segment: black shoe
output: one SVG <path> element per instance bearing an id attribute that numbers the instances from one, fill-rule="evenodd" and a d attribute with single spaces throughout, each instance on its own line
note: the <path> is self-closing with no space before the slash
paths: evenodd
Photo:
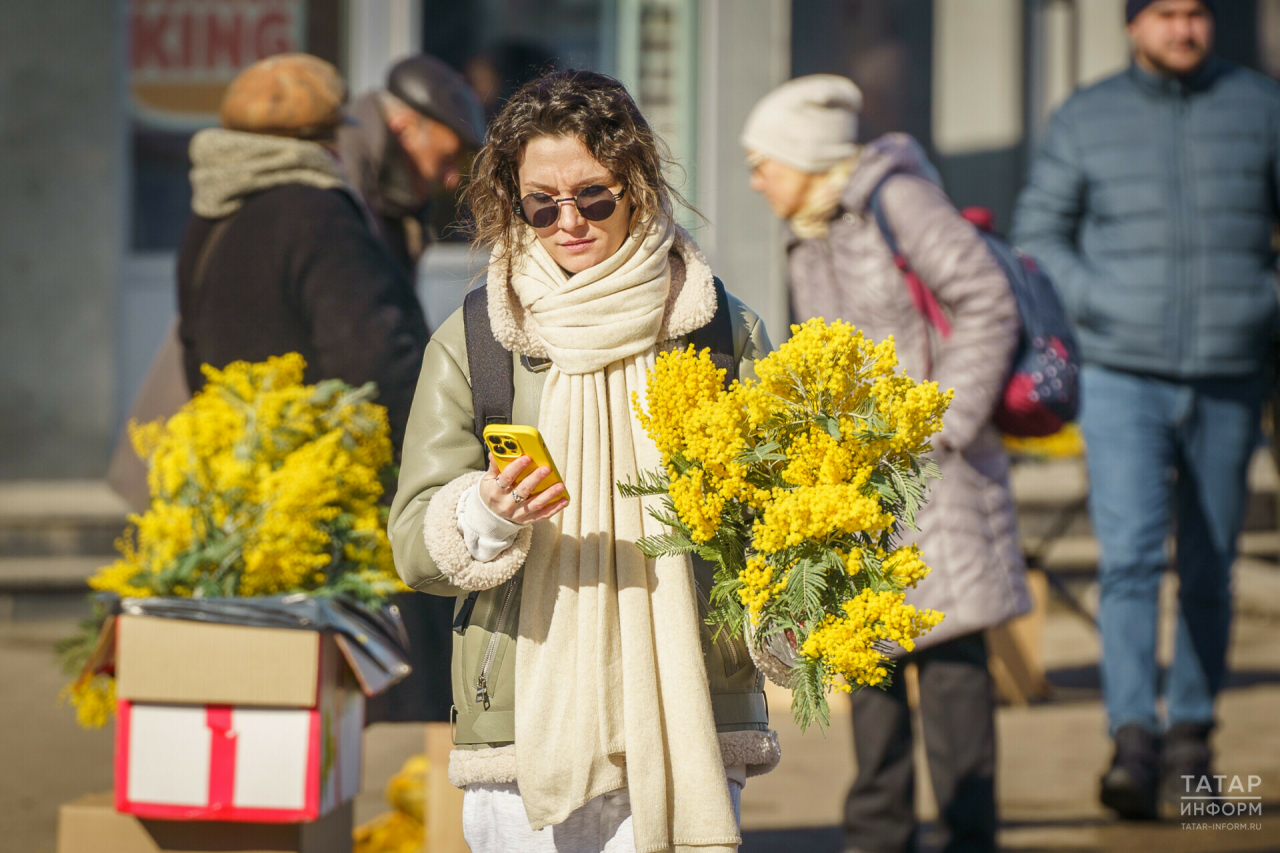
<path id="1" fill-rule="evenodd" d="M 1115 754 L 1111 767 L 1101 778 L 1100 799 L 1103 805 L 1113 810 L 1123 819 L 1136 820 L 1151 820 L 1157 818 L 1157 793 L 1159 781 L 1159 738 L 1139 725 L 1131 724 L 1121 727 L 1115 734 Z"/>
<path id="2" fill-rule="evenodd" d="M 1172 819 L 1180 816 L 1184 797 L 1214 795 L 1222 793 L 1212 788 L 1212 754 L 1209 744 L 1209 737 L 1213 727 L 1213 723 L 1180 723 L 1170 727 L 1165 735 L 1161 757 L 1161 776 L 1159 796 L 1159 810 L 1163 817 Z"/>

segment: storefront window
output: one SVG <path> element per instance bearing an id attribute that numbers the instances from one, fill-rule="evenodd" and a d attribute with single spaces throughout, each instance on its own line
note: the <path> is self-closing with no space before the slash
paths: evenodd
<path id="1" fill-rule="evenodd" d="M 134 251 L 175 250 L 180 240 L 190 206 L 188 143 L 194 131 L 217 124 L 217 110 L 226 86 L 240 70 L 264 57 L 284 52 L 306 51 L 338 64 L 341 0 L 131 0 L 129 15 L 129 97 L 132 144 L 132 211 L 131 244 Z"/>
<path id="2" fill-rule="evenodd" d="M 792 76 L 820 73 L 839 74 L 853 79 L 863 92 L 864 104 L 859 117 L 859 137 L 865 142 L 891 131 L 908 132 L 927 146 L 931 145 L 931 85 L 933 54 L 933 0 L 792 0 Z"/>
<path id="3" fill-rule="evenodd" d="M 696 55 L 698 0 L 476 0 L 466 3 L 449 0 L 425 0 L 423 47 L 463 72 L 480 97 L 490 118 L 522 84 L 546 70 L 572 68 L 598 71 L 620 78 L 628 87 L 653 128 L 667 144 L 678 167 L 669 176 L 691 203 L 696 201 L 694 164 L 696 157 Z M 438 235 L 448 242 L 466 239 L 457 225 L 458 213 L 453 196 L 441 196 L 434 221 Z"/>
<path id="4" fill-rule="evenodd" d="M 423 50 L 440 58 L 464 74 L 483 103 L 488 120 L 493 118 L 501 106 L 520 86 L 549 69 L 578 68 L 614 74 L 614 3 L 607 0 L 476 0 L 425 0 L 423 7 Z M 433 208 L 432 225 L 437 239 L 446 242 L 463 242 L 467 239 L 457 192 L 441 191 Z"/>
<path id="5" fill-rule="evenodd" d="M 343 68 L 343 37 L 348 0 L 130 0 L 130 108 L 132 163 L 131 246 L 136 251 L 171 251 L 178 246 L 190 207 L 188 144 L 196 130 L 217 125 L 217 106 L 227 85 L 241 69 L 266 56 L 291 51 L 310 52 Z M 697 0 L 422 0 L 422 49 L 442 59 L 464 74 L 480 96 L 490 119 L 518 87 L 546 70 L 575 67 L 619 76 L 631 89 L 652 125 L 663 136 L 684 173 L 671 176 L 693 202 L 695 152 Z M 432 223 L 438 239 L 450 242 L 465 240 L 455 192 L 438 197 Z"/>

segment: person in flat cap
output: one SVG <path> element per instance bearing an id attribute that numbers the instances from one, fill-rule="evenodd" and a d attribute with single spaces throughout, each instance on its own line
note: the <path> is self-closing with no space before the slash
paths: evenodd
<path id="1" fill-rule="evenodd" d="M 421 54 L 404 59 L 391 68 L 384 88 L 358 97 L 348 110 L 353 121 L 338 130 L 339 152 L 352 184 L 375 215 L 379 236 L 410 275 L 414 275 L 431 236 L 427 228 L 432 198 L 441 190 L 452 190 L 459 184 L 461 159 L 482 146 L 485 128 L 484 108 L 461 75 L 435 56 Z"/>
<path id="2" fill-rule="evenodd" d="M 740 138 L 752 170 L 751 185 L 789 227 L 787 262 L 794 321 L 844 319 L 877 341 L 893 336 L 901 369 L 918 380 L 934 380 L 955 394 L 932 455 L 944 476 L 932 484 L 914 536 L 932 570 L 907 596 L 911 604 L 944 612 L 946 619 L 901 660 L 889 687 L 857 690 L 851 696 L 858 773 L 845 804 L 846 850 L 903 851 L 914 849 L 919 831 L 914 814 L 914 736 L 904 674 L 905 664 L 916 663 L 923 736 L 938 809 L 939 849 L 994 852 L 996 836 L 994 705 L 983 632 L 1031 608 L 1008 483 L 1009 461 L 991 416 L 1007 377 L 1018 338 L 1017 307 L 1008 282 L 981 236 L 950 202 L 922 147 L 907 134 L 891 133 L 860 145 L 857 138 L 861 91 L 848 78 L 823 74 L 791 79 L 761 99 L 749 115 Z M 906 260 L 946 316 L 950 334 L 942 334 L 915 302 L 897 260 Z"/>
<path id="3" fill-rule="evenodd" d="M 337 145 L 347 176 L 371 213 L 377 235 L 406 277 L 416 282 L 418 265 L 431 240 L 429 225 L 435 196 L 458 186 L 464 158 L 483 144 L 486 123 L 482 104 L 461 75 L 435 56 L 420 54 L 398 61 L 389 71 L 384 88 L 359 96 L 346 111 L 351 120 L 337 129 Z M 448 721 L 452 698 L 450 679 L 452 600 L 413 593 L 395 597 L 411 639 L 410 660 L 414 673 L 368 703 L 367 714 L 371 721 Z"/>
<path id="4" fill-rule="evenodd" d="M 428 333 L 412 283 L 380 243 L 363 206 L 350 187 L 334 148 L 335 131 L 344 122 L 345 84 L 333 65 L 306 54 L 282 54 L 262 60 L 243 70 L 230 84 L 220 105 L 220 127 L 198 131 L 190 142 L 192 210 L 181 244 L 178 261 L 179 338 L 183 349 L 185 375 L 192 393 L 205 385 L 201 364 L 220 368 L 237 359 L 255 362 L 290 352 L 300 352 L 307 361 L 306 382 L 337 378 L 356 386 L 376 381 L 379 402 L 387 407 L 394 444 L 400 447 Z"/>
<path id="5" fill-rule="evenodd" d="M 1088 447 L 1091 522 L 1099 544 L 1101 681 L 1115 753 L 1099 787 L 1101 802 L 1125 819 L 1177 818 L 1186 799 L 1213 783 L 1210 739 L 1216 719 L 1216 696 L 1225 683 L 1232 616 L 1231 568 L 1248 504 L 1246 474 L 1255 448 L 1278 314 L 1274 233 L 1280 209 L 1280 87 L 1273 80 L 1212 55 L 1216 4 L 1202 0 L 1128 0 L 1124 11 L 1133 59 L 1129 68 L 1072 95 L 1053 117 L 1016 209 L 1013 237 L 1053 277 L 1082 348 L 1081 423 Z M 1161 582 L 1169 567 L 1179 575 L 1176 639 L 1171 664 L 1163 677 L 1156 659 Z M 1165 541 L 1176 535 L 1176 559 L 1171 566 Z"/>

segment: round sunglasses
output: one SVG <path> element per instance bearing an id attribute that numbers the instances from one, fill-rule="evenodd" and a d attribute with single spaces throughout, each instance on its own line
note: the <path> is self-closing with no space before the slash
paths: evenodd
<path id="1" fill-rule="evenodd" d="M 589 221 L 602 221 L 612 215 L 616 209 L 618 200 L 622 198 L 626 190 L 625 186 L 615 195 L 607 187 L 594 185 L 585 188 L 575 197 L 557 199 L 548 194 L 540 192 L 531 193 L 522 198 L 520 204 L 521 215 L 528 224 L 537 229 L 549 227 L 555 223 L 559 216 L 560 205 L 572 201 L 583 218 Z"/>

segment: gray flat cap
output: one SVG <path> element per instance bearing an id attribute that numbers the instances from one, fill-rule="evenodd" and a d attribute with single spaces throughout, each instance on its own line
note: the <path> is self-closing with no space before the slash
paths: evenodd
<path id="1" fill-rule="evenodd" d="M 421 54 L 401 61 L 390 70 L 387 81 L 387 91 L 421 114 L 442 123 L 458 134 L 464 145 L 477 150 L 483 143 L 485 120 L 482 105 L 463 77 L 444 62 L 428 54 Z"/>

